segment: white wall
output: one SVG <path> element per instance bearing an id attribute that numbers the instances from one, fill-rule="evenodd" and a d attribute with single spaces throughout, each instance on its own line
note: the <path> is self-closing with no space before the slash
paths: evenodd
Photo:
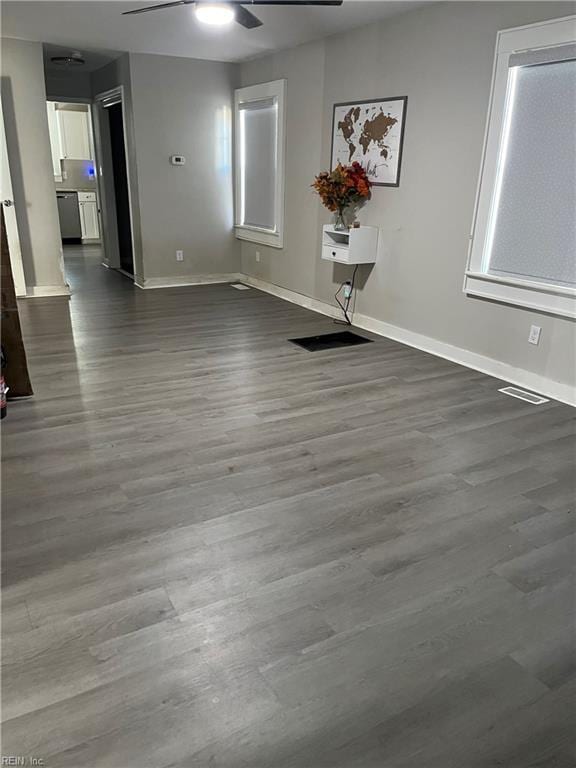
<path id="1" fill-rule="evenodd" d="M 41 43 L 2 39 L 2 101 L 14 196 L 26 283 L 29 290 L 46 288 L 65 291 L 60 232 L 54 183 L 46 105 L 42 48 Z"/>
<path id="2" fill-rule="evenodd" d="M 130 68 L 141 221 L 144 279 L 149 280 L 159 277 L 179 280 L 206 275 L 239 272 L 239 246 L 233 235 L 231 144 L 231 110 L 236 68 L 228 64 L 175 57 L 143 54 L 130 55 Z M 170 166 L 169 157 L 173 154 L 183 154 L 187 160 L 183 167 Z M 184 262 L 176 262 L 175 250 L 184 250 Z"/>
<path id="3" fill-rule="evenodd" d="M 383 250 L 376 267 L 361 267 L 356 312 L 431 340 L 459 348 L 567 386 L 574 384 L 575 324 L 568 320 L 466 297 L 462 289 L 489 95 L 496 33 L 501 29 L 573 13 L 570 3 L 438 3 L 364 28 L 246 63 L 242 67 L 242 86 L 281 77 L 287 78 L 286 247 L 282 250 L 242 244 L 242 272 L 331 304 L 337 285 L 349 276 L 349 269 L 320 261 L 320 225 L 331 219 L 308 188 L 316 171 L 329 166 L 333 103 L 407 94 L 408 106 L 401 183 L 399 189 L 377 188 L 360 217 L 363 223 L 379 226 Z M 543 327 L 539 347 L 526 343 L 531 322 Z M 262 253 L 260 264 L 255 261 L 255 250 Z"/>

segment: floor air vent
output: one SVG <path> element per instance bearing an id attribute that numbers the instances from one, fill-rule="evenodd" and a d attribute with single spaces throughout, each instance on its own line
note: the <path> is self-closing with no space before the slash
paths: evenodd
<path id="1" fill-rule="evenodd" d="M 368 343 L 372 343 L 372 340 L 358 335 L 349 331 L 342 331 L 333 333 L 294 339 L 289 339 L 289 341 L 311 352 L 320 351 L 364 344 Z"/>
<path id="2" fill-rule="evenodd" d="M 246 285 L 239 283 L 234 283 L 229 285 L 233 288 L 237 290 L 250 290 L 250 287 Z"/>
<path id="3" fill-rule="evenodd" d="M 549 399 L 531 393 L 512 386 L 509 386 L 498 390 L 502 393 L 525 401 L 535 405 L 543 404 L 549 402 Z"/>

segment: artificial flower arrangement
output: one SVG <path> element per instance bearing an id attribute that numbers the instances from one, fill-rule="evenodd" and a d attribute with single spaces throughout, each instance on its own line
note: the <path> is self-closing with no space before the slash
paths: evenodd
<path id="1" fill-rule="evenodd" d="M 346 208 L 360 204 L 371 198 L 372 184 L 360 163 L 354 162 L 350 165 L 344 166 L 339 163 L 331 172 L 324 171 L 316 176 L 312 186 L 320 197 L 323 204 L 328 210 L 337 213 L 335 229 L 347 229 L 343 219 L 343 215 Z"/>

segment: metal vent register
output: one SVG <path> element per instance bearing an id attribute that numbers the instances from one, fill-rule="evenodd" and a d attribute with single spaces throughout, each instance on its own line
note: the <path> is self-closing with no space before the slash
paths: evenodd
<path id="1" fill-rule="evenodd" d="M 516 387 L 510 386 L 497 390 L 500 392 L 505 394 L 525 401 L 535 405 L 543 404 L 550 401 L 548 399 L 527 391 L 522 390 Z"/>

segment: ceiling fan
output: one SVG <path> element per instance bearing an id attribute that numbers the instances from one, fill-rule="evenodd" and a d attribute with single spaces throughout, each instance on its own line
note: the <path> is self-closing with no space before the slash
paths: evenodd
<path id="1" fill-rule="evenodd" d="M 196 16 L 202 21 L 209 24 L 225 24 L 233 21 L 248 29 L 252 29 L 262 26 L 262 22 L 244 6 L 270 5 L 275 6 L 341 6 L 344 0 L 227 0 L 223 2 L 212 2 L 208 0 L 174 0 L 176 1 L 158 4 L 125 12 L 121 15 L 131 15 L 180 6 L 189 5 L 194 6 Z"/>

